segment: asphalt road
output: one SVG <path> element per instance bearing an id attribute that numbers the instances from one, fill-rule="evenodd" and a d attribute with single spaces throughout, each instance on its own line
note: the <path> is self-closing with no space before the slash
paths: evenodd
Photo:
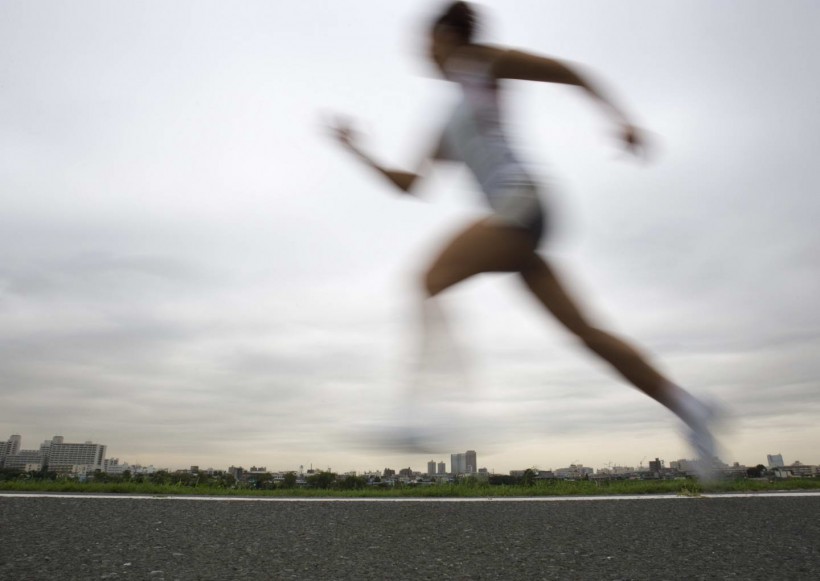
<path id="1" fill-rule="evenodd" d="M 820 579 L 820 497 L 706 498 L 647 500 L 604 500 L 561 502 L 216 502 L 167 499 L 19 498 L 0 495 L 0 580 L 100 579 L 159 580 L 219 579 L 484 579 Z"/>

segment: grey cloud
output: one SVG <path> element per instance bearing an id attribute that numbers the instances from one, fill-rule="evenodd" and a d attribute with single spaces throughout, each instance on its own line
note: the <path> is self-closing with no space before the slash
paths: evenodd
<path id="1" fill-rule="evenodd" d="M 139 289 L 143 291 L 155 282 L 176 283 L 203 283 L 212 277 L 206 277 L 189 262 L 167 256 L 135 255 L 120 256 L 99 254 L 78 255 L 62 260 L 54 260 L 12 269 L 4 268 L 0 272 L 6 291 L 29 298 L 37 295 L 60 294 L 79 298 L 93 295 L 95 290 L 103 297 L 114 288 Z"/>

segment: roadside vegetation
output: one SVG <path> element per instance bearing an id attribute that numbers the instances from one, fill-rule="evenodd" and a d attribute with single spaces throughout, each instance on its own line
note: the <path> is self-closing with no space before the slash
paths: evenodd
<path id="1" fill-rule="evenodd" d="M 820 489 L 820 478 L 794 478 L 779 480 L 753 479 L 735 479 L 703 484 L 691 479 L 660 480 L 583 480 L 579 481 L 497 478 L 484 482 L 468 478 L 453 484 L 389 484 L 382 482 L 371 482 L 360 476 L 338 476 L 328 472 L 320 472 L 308 476 L 303 483 L 298 483 L 294 473 L 289 473 L 283 481 L 261 479 L 248 482 L 239 481 L 224 473 L 211 475 L 160 471 L 150 475 L 132 476 L 128 474 L 114 476 L 102 473 L 91 475 L 84 482 L 71 478 L 62 478 L 52 473 L 24 473 L 0 470 L 0 491 L 27 492 L 104 493 L 160 495 L 215 495 L 293 497 L 363 497 L 368 498 L 391 497 L 527 497 L 534 496 L 663 494 L 693 496 L 706 492 L 764 492 Z"/>

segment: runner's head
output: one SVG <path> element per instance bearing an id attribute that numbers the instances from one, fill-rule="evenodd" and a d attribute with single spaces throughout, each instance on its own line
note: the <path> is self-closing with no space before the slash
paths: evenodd
<path id="1" fill-rule="evenodd" d="M 430 56 L 435 63 L 441 68 L 449 55 L 455 48 L 472 42 L 476 27 L 476 12 L 467 2 L 457 1 L 448 5 L 440 16 L 435 19 L 431 31 Z"/>

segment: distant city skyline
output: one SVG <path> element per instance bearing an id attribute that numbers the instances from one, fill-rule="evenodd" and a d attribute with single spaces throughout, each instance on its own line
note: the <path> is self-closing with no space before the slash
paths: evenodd
<path id="1" fill-rule="evenodd" d="M 418 468 L 406 460 L 397 462 L 387 466 L 364 468 L 360 467 L 341 467 L 332 464 L 324 465 L 315 465 L 310 462 L 288 467 L 278 467 L 276 463 L 256 461 L 252 462 L 233 461 L 223 466 L 211 463 L 184 463 L 179 465 L 167 466 L 149 461 L 135 461 L 120 454 L 112 455 L 107 459 L 108 448 L 105 444 L 97 443 L 86 440 L 82 446 L 94 451 L 96 456 L 95 466 L 101 467 L 103 458 L 107 461 L 115 460 L 120 464 L 150 466 L 157 469 L 186 470 L 193 466 L 201 468 L 224 471 L 233 466 L 272 466 L 271 472 L 303 472 L 308 469 L 323 470 L 330 469 L 338 473 L 353 472 L 361 473 L 381 471 L 385 468 L 400 469 L 408 466 L 417 472 L 429 474 L 431 463 L 435 469 L 434 474 L 442 474 L 442 464 L 446 473 L 456 473 L 473 474 L 483 469 L 492 474 L 505 474 L 530 468 L 536 468 L 542 470 L 559 470 L 571 466 L 582 466 L 596 471 L 614 468 L 649 469 L 649 462 L 659 458 L 668 464 L 693 458 L 657 455 L 645 458 L 636 464 L 609 462 L 603 465 L 588 463 L 582 460 L 566 464 L 540 465 L 534 463 L 526 466 L 517 466 L 503 469 L 497 469 L 491 466 L 478 465 L 474 468 L 467 463 L 469 459 L 475 461 L 478 452 L 469 449 L 466 453 L 450 453 L 450 464 L 435 456 L 426 462 L 417 462 Z M 763 465 L 769 467 L 779 467 L 788 466 L 796 462 L 812 465 L 820 463 L 813 459 L 792 458 L 779 452 L 762 454 L 760 460 L 748 462 L 720 459 L 730 465 L 736 462 L 741 465 L 750 466 Z M 13 434 L 4 440 L 0 440 L 0 461 L 11 453 L 26 452 L 22 434 Z M 37 450 L 56 444 L 64 444 L 65 437 L 55 435 L 42 441 Z M 7 446 L 16 436 L 15 447 Z M 65 442 L 66 445 L 79 446 L 79 443 Z M 18 462 L 13 465 L 18 468 L 26 465 Z"/>

